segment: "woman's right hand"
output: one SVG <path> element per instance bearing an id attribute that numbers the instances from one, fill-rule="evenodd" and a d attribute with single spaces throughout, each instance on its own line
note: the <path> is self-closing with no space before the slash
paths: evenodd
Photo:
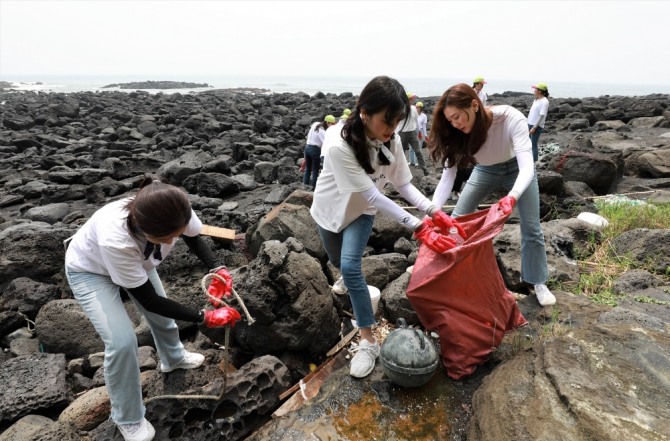
<path id="1" fill-rule="evenodd" d="M 433 251 L 439 254 L 443 253 L 454 247 L 456 244 L 455 240 L 450 237 L 434 231 L 435 226 L 430 218 L 425 218 L 420 226 L 414 233 L 414 238 L 420 241 Z"/>
<path id="2" fill-rule="evenodd" d="M 445 234 L 449 232 L 452 227 L 457 229 L 459 234 L 463 239 L 467 239 L 467 235 L 461 225 L 454 219 L 439 209 L 433 214 L 432 219 L 435 225 L 442 230 Z"/>

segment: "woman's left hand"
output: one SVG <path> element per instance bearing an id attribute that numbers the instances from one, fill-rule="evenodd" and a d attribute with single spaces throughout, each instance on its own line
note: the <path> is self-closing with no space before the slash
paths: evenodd
<path id="1" fill-rule="evenodd" d="M 511 214 L 516 203 L 516 199 L 512 196 L 507 196 L 503 197 L 498 203 L 500 208 L 503 213 L 503 214 L 507 215 Z"/>
<path id="2" fill-rule="evenodd" d="M 228 325 L 234 327 L 237 321 L 241 319 L 239 312 L 233 308 L 227 306 L 214 310 L 204 310 L 204 325 L 209 328 L 222 327 Z"/>

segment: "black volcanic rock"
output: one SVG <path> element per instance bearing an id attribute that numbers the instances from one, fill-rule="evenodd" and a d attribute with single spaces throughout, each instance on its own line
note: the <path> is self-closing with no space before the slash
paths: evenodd
<path id="1" fill-rule="evenodd" d="M 118 87 L 122 89 L 171 89 L 194 88 L 206 88 L 211 87 L 206 83 L 181 82 L 175 81 L 139 81 L 141 82 L 116 83 L 103 86 L 103 88 L 109 88 Z"/>

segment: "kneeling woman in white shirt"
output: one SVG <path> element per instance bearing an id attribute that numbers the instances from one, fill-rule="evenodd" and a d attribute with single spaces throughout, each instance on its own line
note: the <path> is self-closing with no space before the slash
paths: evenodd
<path id="1" fill-rule="evenodd" d="M 120 288 L 129 294 L 139 312 L 146 318 L 154 339 L 163 372 L 196 368 L 205 360 L 203 355 L 185 351 L 174 319 L 203 324 L 208 327 L 233 326 L 240 316 L 236 310 L 227 306 L 214 310 L 197 310 L 167 298 L 156 268 L 172 249 L 180 235 L 189 247 L 209 268 L 217 267 L 217 260 L 211 250 L 199 235 L 203 225 L 191 207 L 187 194 L 179 188 L 161 182 L 155 177 L 148 177 L 143 181 L 137 196 L 112 202 L 95 212 L 68 242 L 65 263 L 65 274 L 74 295 L 105 344 L 104 372 L 111 403 L 111 417 L 126 440 L 151 440 L 155 433 L 151 424 L 144 418 L 145 410 L 142 397 L 137 341 L 133 325 L 123 305 Z M 225 272 L 230 283 L 226 290 L 232 291 L 232 278 Z"/>
<path id="2" fill-rule="evenodd" d="M 355 108 L 340 132 L 328 137 L 324 143 L 324 166 L 316 186 L 311 212 L 331 263 L 341 271 L 342 279 L 336 282 L 332 290 L 339 294 L 349 292 L 356 321 L 361 333 L 361 338 L 358 352 L 351 361 L 350 374 L 361 379 L 372 372 L 380 348 L 370 329 L 375 323 L 370 297 L 362 270 L 362 255 L 372 231 L 375 213 L 380 210 L 414 231 L 414 236 L 435 252 L 442 253 L 455 245 L 452 239 L 435 231 L 434 225 L 448 233 L 449 228 L 456 226 L 464 237 L 463 229 L 447 215 L 430 202 L 423 194 L 410 183 L 412 177 L 398 136 L 393 132 L 398 122 L 410 114 L 410 104 L 403 86 L 396 79 L 380 76 L 371 80 L 362 91 Z M 389 181 L 406 200 L 428 215 L 423 221 L 410 214 L 380 192 Z"/>

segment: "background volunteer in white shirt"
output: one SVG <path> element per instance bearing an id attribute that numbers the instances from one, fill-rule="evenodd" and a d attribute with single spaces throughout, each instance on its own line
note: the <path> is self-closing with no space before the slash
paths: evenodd
<path id="1" fill-rule="evenodd" d="M 331 263 L 341 271 L 342 278 L 334 284 L 333 291 L 340 295 L 349 292 L 355 318 L 361 333 L 358 351 L 351 361 L 350 374 L 361 379 L 372 372 L 381 348 L 372 333 L 371 328 L 375 323 L 370 296 L 362 270 L 362 256 L 372 230 L 375 213 L 380 210 L 402 224 L 415 231 L 413 236 L 436 252 L 444 252 L 456 244 L 450 237 L 435 232 L 433 227 L 438 226 L 445 232 L 454 225 L 464 235 L 462 228 L 434 205 L 410 183 L 412 176 L 399 140 L 393 131 L 399 120 L 410 113 L 410 105 L 403 87 L 397 80 L 383 76 L 371 80 L 362 91 L 355 108 L 337 137 L 328 135 L 324 144 L 326 151 L 323 169 L 316 186 L 310 210 Z M 423 221 L 410 214 L 380 192 L 389 181 L 407 201 L 428 215 Z"/>
<path id="2" fill-rule="evenodd" d="M 539 83 L 533 86 L 535 98 L 528 115 L 527 121 L 529 130 L 529 134 L 531 141 L 533 158 L 535 162 L 539 159 L 539 154 L 538 141 L 540 136 L 543 131 L 548 113 L 549 103 L 548 97 L 549 97 L 548 87 L 546 83 Z"/>
<path id="3" fill-rule="evenodd" d="M 417 133 L 418 128 L 417 123 L 418 114 L 417 110 L 413 104 L 416 97 L 416 95 L 408 92 L 406 94 L 410 104 L 410 111 L 405 118 L 398 122 L 396 129 L 396 131 L 400 136 L 400 140 L 403 147 L 414 151 L 419 166 L 425 175 L 431 174 L 426 166 L 423 154 L 419 147 L 419 141 Z"/>
<path id="4" fill-rule="evenodd" d="M 112 202 L 95 212 L 68 242 L 65 260 L 65 273 L 75 298 L 88 316 L 105 345 L 104 373 L 111 404 L 111 416 L 126 440 L 151 440 L 155 430 L 144 417 L 145 411 L 142 395 L 138 357 L 138 345 L 133 325 L 123 305 L 120 289 L 126 291 L 140 313 L 146 318 L 153 336 L 163 372 L 169 372 L 175 369 L 189 369 L 199 367 L 205 359 L 203 355 L 185 351 L 174 319 L 203 324 L 208 327 L 233 326 L 240 316 L 236 310 L 225 306 L 215 310 L 197 310 L 168 299 L 155 269 L 172 249 L 181 235 L 190 249 L 210 268 L 217 267 L 217 259 L 199 234 L 203 224 L 192 209 L 187 195 L 181 189 L 159 181 L 157 177 L 146 177 L 136 196 Z M 232 279 L 226 270 L 226 278 L 229 282 L 228 291 L 232 290 Z"/>
<path id="5" fill-rule="evenodd" d="M 472 86 L 475 90 L 478 96 L 484 107 L 486 107 L 488 98 L 486 92 L 484 92 L 483 88 L 486 83 L 483 76 L 478 76 L 473 79 L 473 86 Z"/>
<path id="6" fill-rule="evenodd" d="M 504 105 L 483 108 L 473 88 L 463 83 L 451 87 L 440 98 L 433 114 L 429 147 L 433 161 L 445 164 L 443 174 L 433 197 L 433 204 L 442 207 L 452 189 L 457 167 L 475 166 L 452 213 L 453 218 L 474 212 L 483 200 L 497 190 L 504 189 L 509 193 L 498 202 L 505 215 L 511 213 L 518 200 L 521 235 L 521 280 L 532 285 L 539 303 L 544 306 L 552 305 L 557 300 L 545 285 L 547 278 L 547 266 L 545 244 L 539 216 L 539 192 L 526 121 L 522 113 L 510 106 Z"/>
<path id="7" fill-rule="evenodd" d="M 418 114 L 417 119 L 417 133 L 419 144 L 418 149 L 421 151 L 427 137 L 427 115 L 423 111 L 424 103 L 418 101 L 415 106 Z M 409 154 L 409 161 L 410 165 L 418 165 L 417 158 L 414 149 L 410 149 Z M 423 157 L 423 151 L 422 154 Z"/>
<path id="8" fill-rule="evenodd" d="M 322 154 L 321 149 L 327 129 L 331 126 L 336 124 L 336 118 L 332 115 L 326 115 L 323 122 L 316 122 L 312 124 L 308 133 L 304 153 L 306 165 L 303 178 L 303 185 L 310 185 L 310 174 L 311 176 L 311 185 L 313 190 L 320 172 L 321 158 Z"/>

